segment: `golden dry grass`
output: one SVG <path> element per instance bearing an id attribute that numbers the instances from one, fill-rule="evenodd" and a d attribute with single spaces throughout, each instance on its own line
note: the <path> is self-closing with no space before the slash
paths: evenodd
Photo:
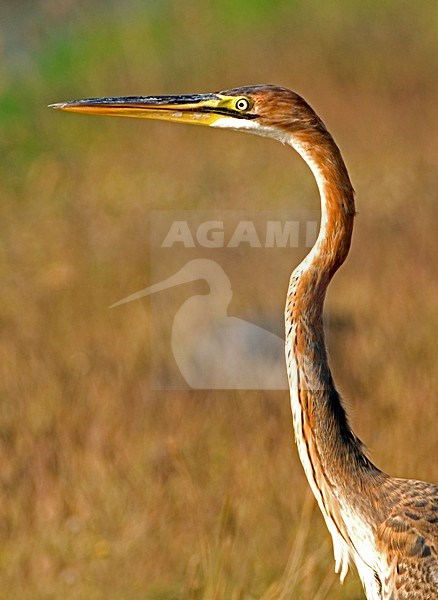
<path id="1" fill-rule="evenodd" d="M 0 488 L 0 598 L 271 600 L 362 598 L 356 575 L 349 575 L 342 589 L 335 580 L 330 540 L 308 490 L 293 442 L 287 393 L 151 391 L 149 377 L 151 311 L 146 302 L 128 311 L 107 311 L 109 303 L 148 284 L 150 211 L 158 209 L 315 209 L 318 203 L 315 187 L 304 165 L 281 145 L 241 135 L 150 123 L 87 118 L 53 113 L 44 107 L 51 102 L 92 95 L 205 91 L 258 82 L 286 84 L 304 95 L 325 120 L 342 149 L 357 191 L 359 212 L 351 255 L 329 291 L 330 345 L 335 376 L 349 404 L 353 424 L 379 466 L 393 474 L 437 481 L 436 327 L 437 323 L 436 231 L 437 95 L 435 42 L 438 25 L 426 2 L 414 9 L 394 1 L 373 4 L 341 2 L 330 10 L 322 3 L 242 3 L 239 11 L 226 3 L 173 2 L 116 9 L 110 4 L 42 3 L 31 16 L 14 12 L 3 21 L 4 59 L 0 91 L 2 182 L 0 194 L 0 368 Z M 239 301 L 250 307 L 264 291 L 261 277 L 257 292 Z"/>

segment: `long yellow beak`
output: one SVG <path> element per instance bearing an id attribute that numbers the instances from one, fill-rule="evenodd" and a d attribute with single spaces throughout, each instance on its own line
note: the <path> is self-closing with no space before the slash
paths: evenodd
<path id="1" fill-rule="evenodd" d="M 205 125 L 212 125 L 219 119 L 224 117 L 232 117 L 248 119 L 255 118 L 247 109 L 243 112 L 239 107 L 239 97 L 212 93 L 208 94 L 164 96 L 139 96 L 96 98 L 64 102 L 50 105 L 51 108 L 75 112 L 107 116 L 116 116 L 160 120 Z"/>

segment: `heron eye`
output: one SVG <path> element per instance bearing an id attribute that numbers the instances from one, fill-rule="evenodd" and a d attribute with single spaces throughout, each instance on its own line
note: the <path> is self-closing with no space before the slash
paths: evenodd
<path id="1" fill-rule="evenodd" d="M 244 111 L 248 109 L 250 105 L 248 100 L 245 98 L 240 98 L 236 101 L 235 105 L 236 109 L 240 111 Z"/>

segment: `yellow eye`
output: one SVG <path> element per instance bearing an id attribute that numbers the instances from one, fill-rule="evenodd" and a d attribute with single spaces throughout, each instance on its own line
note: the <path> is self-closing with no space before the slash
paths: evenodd
<path id="1" fill-rule="evenodd" d="M 235 102 L 235 106 L 237 110 L 242 111 L 247 111 L 250 106 L 250 105 L 249 101 L 245 98 L 240 98 Z"/>

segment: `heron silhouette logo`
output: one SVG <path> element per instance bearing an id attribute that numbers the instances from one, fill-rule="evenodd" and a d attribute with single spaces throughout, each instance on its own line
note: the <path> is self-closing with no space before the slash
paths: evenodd
<path id="1" fill-rule="evenodd" d="M 190 297 L 181 306 L 175 315 L 173 322 L 171 340 L 173 355 L 183 378 L 190 387 L 200 389 L 287 389 L 287 382 L 284 357 L 284 341 L 280 337 L 260 326 L 228 314 L 228 307 L 233 295 L 230 279 L 218 262 L 208 259 L 193 259 L 188 262 L 174 275 L 160 282 L 135 293 L 115 303 L 113 307 L 121 305 L 181 284 L 201 279 L 205 280 L 209 287 L 209 293 Z"/>
<path id="2" fill-rule="evenodd" d="M 318 228 L 318 217 L 312 211 L 264 211 L 248 213 L 244 211 L 224 211 L 218 215 L 212 211 L 155 211 L 151 217 L 151 284 L 113 304 L 112 308 L 150 297 L 151 351 L 149 357 L 152 387 L 159 389 L 246 389 L 275 390 L 288 389 L 284 352 L 282 302 L 285 281 L 292 261 L 298 262 L 314 242 Z"/>

